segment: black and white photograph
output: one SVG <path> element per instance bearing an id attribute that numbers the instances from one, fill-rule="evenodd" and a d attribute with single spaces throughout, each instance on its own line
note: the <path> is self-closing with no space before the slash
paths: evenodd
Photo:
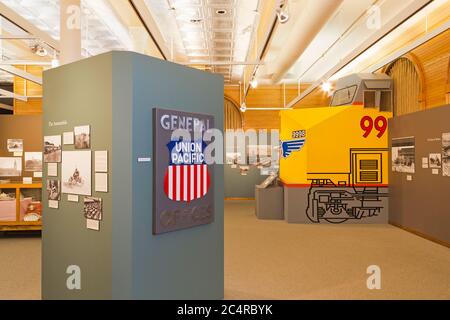
<path id="1" fill-rule="evenodd" d="M 60 135 L 57 135 L 53 136 L 45 136 L 44 139 L 44 162 L 47 163 L 57 163 L 61 162 L 61 154 L 62 150 L 61 145 L 61 137 Z"/>
<path id="2" fill-rule="evenodd" d="M 64 151 L 62 154 L 62 193 L 67 194 L 85 195 L 90 196 L 91 194 L 91 151 Z"/>
<path id="3" fill-rule="evenodd" d="M 60 182 L 59 180 L 49 179 L 47 181 L 47 186 L 48 200 L 50 200 L 57 201 L 61 199 L 61 187 Z"/>
<path id="4" fill-rule="evenodd" d="M 84 126 L 74 127 L 75 141 L 75 149 L 90 149 L 91 146 L 90 141 L 90 127 L 91 126 L 88 125 Z"/>
<path id="5" fill-rule="evenodd" d="M 23 152 L 23 139 L 8 139 L 7 142 L 7 146 L 8 152 Z"/>
<path id="6" fill-rule="evenodd" d="M 429 167 L 432 168 L 441 168 L 442 164 L 442 158 L 441 153 L 433 153 L 429 154 Z"/>
<path id="7" fill-rule="evenodd" d="M 20 177 L 22 174 L 22 158 L 20 157 L 0 157 L 0 177 Z"/>
<path id="8" fill-rule="evenodd" d="M 450 133 L 443 133 L 442 136 L 442 172 L 443 176 L 445 176 L 450 177 Z"/>
<path id="9" fill-rule="evenodd" d="M 42 152 L 25 152 L 24 160 L 25 162 L 25 171 L 34 172 L 42 172 L 43 170 L 42 157 L 43 157 Z"/>
<path id="10" fill-rule="evenodd" d="M 85 197 L 84 202 L 84 214 L 86 219 L 101 221 L 103 217 L 102 206 L 102 200 L 101 198 L 89 197 Z"/>
<path id="11" fill-rule="evenodd" d="M 408 137 L 406 138 L 402 138 L 392 139 L 392 171 L 395 172 L 411 173 L 415 173 L 415 137 Z"/>
<path id="12" fill-rule="evenodd" d="M 241 159 L 241 153 L 233 152 L 227 152 L 226 155 L 226 163 L 231 165 L 240 163 Z"/>

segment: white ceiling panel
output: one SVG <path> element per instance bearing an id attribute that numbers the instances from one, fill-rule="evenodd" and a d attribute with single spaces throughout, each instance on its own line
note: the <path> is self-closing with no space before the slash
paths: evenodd
<path id="1" fill-rule="evenodd" d="M 171 48 L 171 61 L 187 63 L 216 62 L 223 63 L 235 61 L 245 61 L 251 42 L 254 30 L 257 26 L 257 12 L 259 5 L 259 0 L 145 0 L 146 5 L 157 23 L 164 38 L 166 47 Z M 240 80 L 242 76 L 242 68 L 238 66 L 229 66 L 225 69 L 222 65 L 218 67 L 212 67 L 210 71 L 223 74 L 228 79 Z"/>
<path id="2" fill-rule="evenodd" d="M 110 6 L 107 0 L 82 0 L 82 44 L 83 54 L 86 56 L 94 55 L 113 50 L 131 50 L 133 46 L 131 38 L 127 27 L 122 24 L 115 15 Z M 38 28 L 52 36 L 55 39 L 59 39 L 60 25 L 59 0 L 0 0 L 0 2 L 31 22 Z M 53 54 L 49 53 L 51 59 Z"/>

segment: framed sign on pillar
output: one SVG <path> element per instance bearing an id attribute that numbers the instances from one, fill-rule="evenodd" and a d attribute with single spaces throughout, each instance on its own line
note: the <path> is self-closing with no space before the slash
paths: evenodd
<path id="1" fill-rule="evenodd" d="M 214 128 L 214 117 L 210 115 L 155 108 L 153 108 L 153 136 L 154 140 L 153 147 L 154 162 L 153 197 L 153 234 L 156 235 L 211 223 L 214 221 L 214 192 L 213 181 L 214 177 L 213 168 L 214 164 L 207 164 L 205 150 L 211 141 L 204 141 L 204 133 L 208 130 Z"/>

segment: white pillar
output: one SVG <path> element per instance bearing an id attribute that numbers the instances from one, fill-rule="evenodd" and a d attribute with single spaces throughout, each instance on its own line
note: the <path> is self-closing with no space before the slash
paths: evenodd
<path id="1" fill-rule="evenodd" d="M 143 54 L 146 54 L 146 51 L 148 47 L 148 43 L 149 37 L 146 31 L 141 27 L 130 27 L 129 30 L 131 38 L 133 42 L 133 51 Z"/>
<path id="2" fill-rule="evenodd" d="M 81 59 L 81 23 L 82 19 L 81 2 L 80 0 L 60 0 L 60 64 L 62 65 L 77 61 Z"/>

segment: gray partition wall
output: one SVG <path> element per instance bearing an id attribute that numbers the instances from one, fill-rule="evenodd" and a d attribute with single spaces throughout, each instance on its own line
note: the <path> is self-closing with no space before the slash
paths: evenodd
<path id="1" fill-rule="evenodd" d="M 215 126 L 222 131 L 223 123 L 223 77 L 137 54 L 126 52 L 112 52 L 44 72 L 44 136 L 59 135 L 72 130 L 76 126 L 91 125 L 91 152 L 107 150 L 109 154 L 108 193 L 99 193 L 94 190 L 94 159 L 92 165 L 92 196 L 103 198 L 103 216 L 99 231 L 88 230 L 83 212 L 83 195 L 77 203 L 69 202 L 66 194 L 62 195 L 58 209 L 50 209 L 48 203 L 44 203 L 42 258 L 42 298 L 48 299 L 223 299 L 223 178 L 223 165 L 214 165 L 214 223 L 159 235 L 152 235 L 153 162 L 138 162 L 139 158 L 156 158 L 159 154 L 153 154 L 152 109 L 156 107 L 211 115 L 215 117 Z M 79 266 L 81 273 L 81 289 L 68 290 L 67 280 L 71 275 L 68 266 Z M 74 151 L 73 145 L 62 145 L 62 151 Z M 58 164 L 58 179 L 61 180 L 61 164 Z M 49 177 L 45 166 L 43 181 Z"/>
<path id="2" fill-rule="evenodd" d="M 415 142 L 415 164 L 414 173 L 395 172 L 390 168 L 389 179 L 390 196 L 389 201 L 389 218 L 391 223 L 419 233 L 435 240 L 445 243 L 450 245 L 450 203 L 448 199 L 450 188 L 450 105 L 440 107 L 392 118 L 389 122 L 390 146 L 392 146 L 393 139 L 407 138 Z M 441 159 L 440 163 L 431 164 L 430 155 Z"/>

